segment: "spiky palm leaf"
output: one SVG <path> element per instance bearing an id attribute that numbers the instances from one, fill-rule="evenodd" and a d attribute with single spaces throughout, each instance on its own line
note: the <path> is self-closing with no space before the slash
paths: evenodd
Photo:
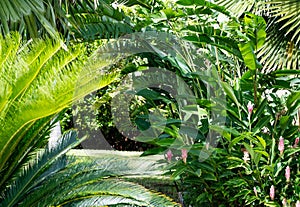
<path id="1" fill-rule="evenodd" d="M 28 147 L 33 147 L 37 137 L 39 138 L 42 127 L 48 124 L 52 116 L 68 106 L 73 101 L 87 94 L 92 91 L 107 85 L 117 77 L 115 73 L 106 74 L 99 70 L 99 65 L 103 66 L 111 64 L 108 60 L 104 60 L 96 59 L 100 62 L 94 62 L 93 68 L 85 68 L 84 73 L 80 73 L 83 67 L 83 62 L 79 60 L 83 50 L 79 47 L 75 48 L 71 51 L 65 51 L 60 41 L 48 40 L 39 40 L 25 45 L 21 44 L 21 40 L 20 35 L 14 33 L 4 39 L 0 38 L 1 53 L 0 62 L 0 85 L 1 91 L 0 98 L 0 150 L 0 187 L 2 187 L 10 176 L 16 166 L 10 164 L 16 162 L 16 158 L 21 158 L 24 154 L 15 155 L 17 148 L 20 153 L 28 153 Z M 76 87 L 80 88 L 74 94 Z"/>
<path id="2" fill-rule="evenodd" d="M 300 68 L 298 60 L 300 57 L 299 51 L 300 43 L 300 27 L 299 14 L 300 2 L 296 0 L 285 0 L 281 1 L 275 0 L 261 0 L 257 1 L 251 0 L 246 1 L 216 0 L 216 3 L 226 7 L 239 17 L 245 12 L 251 12 L 259 15 L 263 15 L 267 21 L 267 38 L 265 44 L 259 51 L 258 55 L 263 65 L 263 71 L 267 72 L 280 69 L 298 69 Z"/>

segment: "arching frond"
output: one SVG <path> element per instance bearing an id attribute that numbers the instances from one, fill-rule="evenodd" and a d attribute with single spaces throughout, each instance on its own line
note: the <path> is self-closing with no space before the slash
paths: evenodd
<path id="1" fill-rule="evenodd" d="M 247 0 L 243 1 L 235 0 L 215 0 L 215 3 L 219 5 L 219 6 L 223 6 L 226 8 L 238 17 L 242 16 L 245 12 L 252 12 L 256 14 L 261 13 L 262 9 L 260 8 L 264 5 L 261 4 L 261 0 Z"/>
<path id="2" fill-rule="evenodd" d="M 65 152 L 73 146 L 81 142 L 83 140 L 76 140 L 76 132 L 70 131 L 61 137 L 56 145 L 51 148 L 47 147 L 34 153 L 28 163 L 24 165 L 20 173 L 16 175 L 15 179 L 4 192 L 0 198 L 0 206 L 6 207 L 19 205 L 26 206 L 42 206 L 46 204 L 52 206 L 68 205 L 81 206 L 128 204 L 136 206 L 178 206 L 171 199 L 159 193 L 148 190 L 140 185 L 120 179 L 123 176 L 141 176 L 145 175 L 156 176 L 155 170 L 160 166 L 145 166 L 145 159 L 139 159 L 129 160 L 110 156 L 102 157 L 97 161 L 86 159 L 80 160 L 65 156 Z M 142 170 L 140 166 L 144 166 Z"/>
<path id="3" fill-rule="evenodd" d="M 16 179 L 14 182 L 10 183 L 9 187 L 6 191 L 1 202 L 1 206 L 13 206 L 17 204 L 24 195 L 34 187 L 38 177 L 41 180 L 45 179 L 45 175 L 41 174 L 46 171 L 53 162 L 58 163 L 63 166 L 66 164 L 62 159 L 56 160 L 60 157 L 70 149 L 78 144 L 80 141 L 75 139 L 78 137 L 74 131 L 69 131 L 71 132 L 65 134 L 57 143 L 56 147 L 52 148 L 47 148 L 39 151 L 35 153 L 36 157 L 24 165 L 22 170 L 20 174 L 18 174 Z"/>

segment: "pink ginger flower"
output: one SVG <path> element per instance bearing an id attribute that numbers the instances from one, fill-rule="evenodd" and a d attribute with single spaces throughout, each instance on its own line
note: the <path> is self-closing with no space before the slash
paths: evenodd
<path id="1" fill-rule="evenodd" d="M 296 206 L 296 207 L 300 207 L 300 201 L 298 200 L 297 199 Z"/>
<path id="2" fill-rule="evenodd" d="M 184 163 L 186 163 L 187 159 L 187 150 L 186 149 L 182 149 L 181 151 L 182 155 L 181 156 L 182 158 Z"/>
<path id="3" fill-rule="evenodd" d="M 295 142 L 293 146 L 294 148 L 298 147 L 299 139 L 299 138 L 298 136 L 295 140 Z"/>
<path id="4" fill-rule="evenodd" d="M 243 158 L 244 162 L 246 162 L 250 160 L 249 152 L 247 150 L 243 150 L 244 155 Z"/>
<path id="5" fill-rule="evenodd" d="M 270 189 L 270 196 L 271 200 L 274 200 L 275 196 L 275 189 L 273 185 L 272 185 Z"/>
<path id="6" fill-rule="evenodd" d="M 256 197 L 258 196 L 257 190 L 255 186 L 253 189 Z"/>
<path id="7" fill-rule="evenodd" d="M 283 206 L 286 207 L 287 205 L 287 201 L 285 197 L 282 201 Z"/>
<path id="8" fill-rule="evenodd" d="M 280 150 L 280 155 L 282 155 L 284 151 L 284 139 L 281 135 L 280 137 L 278 147 L 279 152 Z"/>
<path id="9" fill-rule="evenodd" d="M 168 162 L 171 162 L 171 160 L 173 156 L 172 151 L 171 152 L 170 148 L 166 154 Z"/>
<path id="10" fill-rule="evenodd" d="M 247 105 L 247 110 L 248 108 L 249 117 L 251 115 L 254 107 L 254 104 L 249 101 Z"/>
<path id="11" fill-rule="evenodd" d="M 288 182 L 290 181 L 290 168 L 288 165 L 285 170 L 285 175 L 287 183 Z"/>

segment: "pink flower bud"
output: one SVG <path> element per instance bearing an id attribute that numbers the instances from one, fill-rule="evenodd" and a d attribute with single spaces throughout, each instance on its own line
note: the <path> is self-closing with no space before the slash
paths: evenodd
<path id="1" fill-rule="evenodd" d="M 300 201 L 298 200 L 297 199 L 296 206 L 296 207 L 300 207 Z"/>
<path id="2" fill-rule="evenodd" d="M 258 196 L 257 190 L 255 186 L 253 189 L 256 197 Z"/>
<path id="3" fill-rule="evenodd" d="M 254 104 L 249 101 L 247 105 L 249 115 L 251 115 L 254 107 Z"/>
<path id="4" fill-rule="evenodd" d="M 275 196 L 275 189 L 273 185 L 272 185 L 270 189 L 270 196 L 271 200 L 274 200 Z"/>
<path id="5" fill-rule="evenodd" d="M 173 156 L 172 151 L 169 149 L 166 155 L 167 157 L 168 162 L 170 162 Z"/>
<path id="6" fill-rule="evenodd" d="M 295 142 L 293 146 L 294 148 L 298 147 L 299 139 L 299 138 L 298 136 L 295 140 Z"/>
<path id="7" fill-rule="evenodd" d="M 290 181 L 290 168 L 288 165 L 285 170 L 285 175 L 287 183 L 288 182 Z"/>
<path id="8" fill-rule="evenodd" d="M 287 205 L 287 201 L 285 197 L 282 201 L 283 206 L 286 207 Z"/>
<path id="9" fill-rule="evenodd" d="M 182 155 L 181 157 L 182 157 L 184 163 L 186 163 L 187 159 L 187 150 L 186 149 L 182 149 L 181 151 Z"/>
<path id="10" fill-rule="evenodd" d="M 281 135 L 280 137 L 278 147 L 279 152 L 280 150 L 280 155 L 282 155 L 284 151 L 284 139 Z"/>

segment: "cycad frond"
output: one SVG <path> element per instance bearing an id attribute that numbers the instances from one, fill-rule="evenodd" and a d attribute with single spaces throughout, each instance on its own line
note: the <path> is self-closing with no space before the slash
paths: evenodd
<path id="1" fill-rule="evenodd" d="M 38 205 L 44 203 L 49 203 L 56 206 L 69 204 L 67 205 L 84 206 L 102 206 L 120 204 L 129 204 L 137 206 L 176 206 L 176 203 L 172 202 L 171 199 L 158 193 L 150 191 L 143 187 L 143 186 L 116 178 L 103 178 L 100 180 L 93 180 L 88 183 L 80 182 L 75 185 L 68 185 L 74 181 L 71 181 L 62 185 L 65 187 L 66 191 L 63 192 L 55 190 L 51 196 L 37 200 L 37 202 L 31 204 Z"/>
<path id="2" fill-rule="evenodd" d="M 38 184 L 37 179 L 43 180 L 47 174 L 46 175 L 42 175 L 49 167 L 52 164 L 56 161 L 56 163 L 63 164 L 62 160 L 56 160 L 60 157 L 66 153 L 70 149 L 81 142 L 77 139 L 77 135 L 74 131 L 70 131 L 62 136 L 62 137 L 57 143 L 56 147 L 52 148 L 48 147 L 35 153 L 35 157 L 28 162 L 22 169 L 20 174 L 16 175 L 17 177 L 15 181 L 11 183 L 6 191 L 0 204 L 2 206 L 13 206 L 17 204 L 22 200 L 24 195 L 28 192 L 32 190 Z"/>
<path id="3" fill-rule="evenodd" d="M 93 206 L 95 205 L 100 206 L 120 204 L 126 204 L 132 206 L 178 206 L 171 199 L 159 193 L 148 190 L 140 185 L 120 179 L 124 176 L 148 176 L 155 177 L 161 166 L 157 164 L 153 167 L 153 162 L 148 162 L 151 164 L 144 165 L 148 158 L 139 158 L 131 159 L 131 157 L 111 156 L 101 156 L 96 161 L 84 158 L 75 159 L 74 157 L 65 157 L 63 153 L 79 142 L 76 138 L 76 133 L 71 131 L 63 136 L 56 145 L 52 149 L 47 148 L 42 151 L 39 151 L 33 154 L 32 158 L 29 162 L 17 176 L 15 181 L 11 183 L 9 188 L 5 192 L 0 201 L 0 206 L 12 206 L 16 205 L 29 206 L 42 206 L 46 204 L 53 206 Z"/>
<path id="4" fill-rule="evenodd" d="M 2 54 L 0 58 L 1 68 L 0 85 L 1 99 L 0 104 L 1 108 L 0 117 L 0 174 L 1 178 L 8 172 L 10 167 L 9 162 L 14 151 L 26 135 L 27 130 L 35 124 L 35 121 L 45 117 L 50 117 L 68 106 L 71 102 L 80 98 L 93 91 L 103 87 L 112 82 L 116 77 L 117 73 L 105 73 L 102 69 L 110 64 L 109 60 L 98 58 L 97 63 L 93 68 L 84 68 L 80 56 L 84 51 L 82 47 L 66 50 L 62 49 L 63 46 L 60 41 L 48 40 L 40 40 L 34 41 L 24 46 L 21 44 L 20 35 L 14 33 L 4 39 L 0 37 L 0 45 L 3 50 L 0 51 Z M 28 144 L 34 142 L 34 136 L 27 139 Z M 0 188 L 5 181 L 5 179 L 0 179 Z M 75 94 L 76 88 L 80 89 Z M 24 152 L 25 148 L 20 151 Z"/>
<path id="5" fill-rule="evenodd" d="M 49 35 L 55 36 L 56 34 L 55 22 L 51 22 L 50 19 L 45 17 L 46 10 L 45 5 L 43 1 L 35 0 L 25 0 L 27 1 L 19 0 L 12 1 L 8 0 L 2 0 L 0 3 L 0 32 L 2 35 L 6 35 L 13 31 L 17 31 L 23 33 L 28 37 L 37 37 L 40 31 L 38 27 L 42 25 L 43 30 L 45 30 Z"/>
<path id="6" fill-rule="evenodd" d="M 150 191 L 140 185 L 120 179 L 124 176 L 142 176 L 140 175 L 156 176 L 156 174 L 152 167 L 148 168 L 144 168 L 144 172 L 137 171 L 135 167 L 140 165 L 146 160 L 127 160 L 117 157 L 107 156 L 109 157 L 99 157 L 98 162 L 85 159 L 81 161 L 77 159 L 72 161 L 70 157 L 68 159 L 68 165 L 64 168 L 53 174 L 48 174 L 47 179 L 43 179 L 43 182 L 39 182 L 35 187 L 35 189 L 27 194 L 22 201 L 22 206 L 38 206 L 45 203 L 56 206 L 62 205 L 71 206 L 101 206 L 119 204 L 129 204 L 132 206 L 176 206 L 176 204 L 169 198 L 156 192 Z"/>

